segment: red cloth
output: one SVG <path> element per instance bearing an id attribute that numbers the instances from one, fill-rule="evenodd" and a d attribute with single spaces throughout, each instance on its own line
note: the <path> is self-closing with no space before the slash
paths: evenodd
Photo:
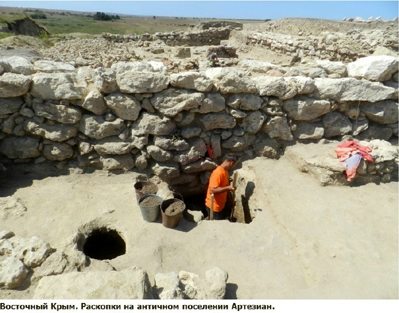
<path id="1" fill-rule="evenodd" d="M 357 153 L 361 154 L 364 159 L 370 162 L 373 162 L 374 160 L 371 154 L 372 149 L 366 146 L 361 145 L 356 141 L 352 140 L 348 140 L 343 142 L 338 145 L 335 151 L 338 158 L 340 162 L 345 160 L 352 155 Z"/>
<path id="2" fill-rule="evenodd" d="M 372 149 L 366 146 L 361 145 L 356 141 L 352 140 L 348 140 L 338 144 L 338 145 L 335 151 L 339 161 L 343 162 L 350 157 L 356 154 L 361 154 L 362 158 L 370 162 L 375 162 L 371 154 Z M 357 167 L 350 167 L 346 166 L 346 171 L 347 181 L 352 181 L 356 174 Z"/>

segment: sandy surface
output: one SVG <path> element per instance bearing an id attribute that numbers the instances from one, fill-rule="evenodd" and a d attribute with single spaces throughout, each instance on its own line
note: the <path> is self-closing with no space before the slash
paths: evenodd
<path id="1" fill-rule="evenodd" d="M 29 174 L 10 176 L 0 188 L 0 196 L 18 196 L 28 209 L 24 216 L 0 220 L 0 229 L 12 230 L 19 236 L 39 236 L 58 249 L 62 249 L 77 232 L 78 228 L 94 220 L 112 226 L 122 234 L 126 243 L 126 254 L 109 261 L 118 271 L 136 264 L 148 272 L 151 282 L 156 273 L 184 270 L 202 275 L 213 266 L 219 266 L 229 273 L 227 297 L 243 299 L 288 298 L 398 298 L 398 183 L 376 185 L 370 184 L 359 187 L 321 187 L 315 179 L 299 171 L 284 157 L 278 161 L 258 158 L 244 163 L 239 175 L 252 178 L 256 188 L 249 202 L 250 206 L 257 209 L 255 217 L 251 224 L 232 223 L 225 221 L 204 221 L 198 224 L 184 221 L 174 230 L 163 227 L 161 223 L 147 223 L 142 219 L 132 186 L 136 173 L 112 175 L 100 171 L 90 174 L 74 174 L 36 179 Z M 0 291 L 0 298 L 30 298 L 35 287 L 34 283 L 28 289 L 19 291 Z M 99 267 L 99 261 L 92 265 L 93 269 Z"/>

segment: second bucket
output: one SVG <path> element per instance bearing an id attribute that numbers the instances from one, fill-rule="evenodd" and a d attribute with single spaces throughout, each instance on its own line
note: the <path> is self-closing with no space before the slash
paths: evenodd
<path id="1" fill-rule="evenodd" d="M 155 222 L 158 218 L 160 209 L 160 205 L 162 201 L 162 198 L 158 196 L 151 194 L 147 194 L 149 195 L 144 195 L 139 201 L 139 206 L 144 220 L 148 222 Z"/>
<path id="2" fill-rule="evenodd" d="M 182 200 L 174 198 L 173 199 L 169 199 L 165 200 L 161 203 L 161 207 L 162 223 L 165 227 L 170 228 L 175 228 L 178 224 L 182 216 L 182 214 L 185 208 L 185 204 Z"/>

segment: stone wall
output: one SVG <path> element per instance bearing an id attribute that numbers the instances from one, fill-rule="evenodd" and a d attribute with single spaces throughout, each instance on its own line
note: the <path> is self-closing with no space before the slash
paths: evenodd
<path id="1" fill-rule="evenodd" d="M 376 51 L 377 47 L 387 47 L 394 53 L 398 48 L 398 44 L 397 39 L 388 37 L 381 33 L 379 37 L 376 36 L 371 40 L 369 36 L 365 37 L 359 32 L 354 31 L 348 34 L 336 33 L 326 33 L 322 36 L 313 36 L 309 35 L 303 36 L 296 36 L 270 32 L 249 32 L 245 37 L 246 45 L 259 45 L 264 46 L 273 51 L 290 55 L 296 55 L 300 57 L 305 56 L 315 58 L 327 59 L 333 61 L 341 61 L 350 62 L 362 57 L 369 55 Z"/>
<path id="2" fill-rule="evenodd" d="M 323 139 L 339 139 L 348 134 L 360 139 L 380 139 L 389 140 L 398 136 L 398 59 L 386 56 L 372 56 L 347 64 L 336 62 L 320 63 L 324 70 L 334 77 L 315 78 L 300 76 L 285 77 L 269 76 L 248 69 L 250 62 L 245 67 L 223 68 L 209 68 L 201 72 L 168 73 L 162 62 L 119 62 L 108 68 L 75 67 L 69 64 L 42 60 L 31 63 L 20 56 L 0 59 L 0 150 L 4 163 L 35 163 L 54 162 L 60 166 L 75 166 L 83 168 L 99 168 L 109 170 L 127 170 L 148 171 L 183 189 L 188 193 L 200 191 L 209 174 L 223 155 L 229 152 L 247 158 L 259 156 L 278 158 L 287 146 L 299 141 L 317 141 Z"/>
<path id="3" fill-rule="evenodd" d="M 188 32 L 176 32 L 162 33 L 158 32 L 154 34 L 148 34 L 138 35 L 134 34 L 130 35 L 123 35 L 117 34 L 105 33 L 101 36 L 110 41 L 117 42 L 142 41 L 143 42 L 148 41 L 152 41 L 161 40 L 166 44 L 170 46 L 194 46 L 215 45 L 219 45 L 222 40 L 227 40 L 229 37 L 231 31 L 231 27 L 223 27 L 219 28 L 211 28 L 203 30 L 196 30 Z"/>

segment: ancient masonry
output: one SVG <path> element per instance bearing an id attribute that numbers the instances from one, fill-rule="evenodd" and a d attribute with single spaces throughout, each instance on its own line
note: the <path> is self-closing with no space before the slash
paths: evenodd
<path id="1" fill-rule="evenodd" d="M 248 158 L 259 156 L 278 158 L 286 146 L 299 141 L 306 142 L 327 139 L 339 139 L 348 134 L 360 139 L 379 139 L 388 140 L 398 135 L 398 59 L 390 56 L 369 56 L 349 63 L 322 61 L 308 73 L 291 71 L 291 76 L 283 75 L 275 65 L 266 62 L 243 60 L 235 67 L 220 67 L 188 72 L 169 73 L 162 62 L 118 62 L 107 68 L 75 67 L 69 64 L 44 60 L 40 60 L 33 63 L 21 57 L 0 58 L 0 148 L 3 164 L 56 162 L 58 166 L 74 166 L 84 168 L 97 168 L 114 171 L 121 170 L 149 171 L 177 187 L 183 186 L 186 193 L 199 192 L 219 158 L 229 152 Z M 370 167 L 370 172 L 389 181 L 396 165 L 394 160 L 382 162 L 378 170 Z M 269 76 L 266 72 L 280 73 L 280 76 Z"/>

